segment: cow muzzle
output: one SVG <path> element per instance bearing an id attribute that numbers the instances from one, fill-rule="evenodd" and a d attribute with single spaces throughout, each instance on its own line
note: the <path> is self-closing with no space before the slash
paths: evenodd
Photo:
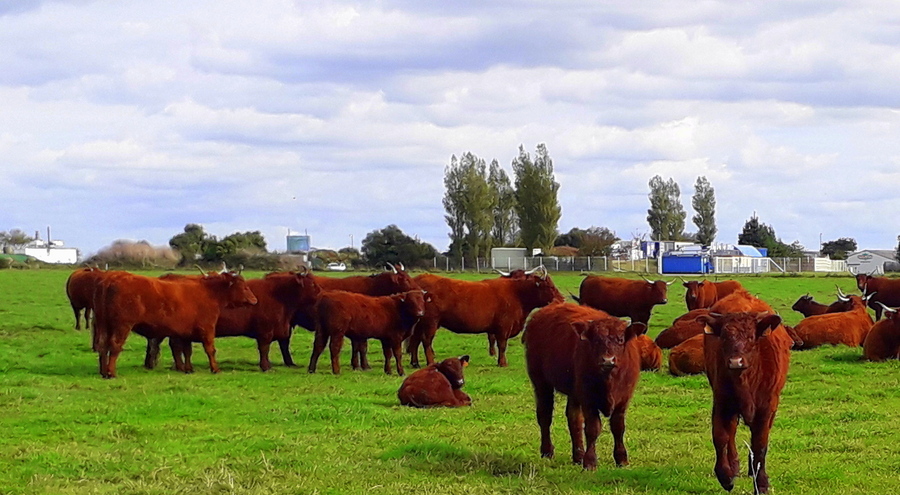
<path id="1" fill-rule="evenodd" d="M 600 361 L 600 365 L 606 368 L 612 368 L 616 366 L 617 365 L 617 361 L 615 356 L 603 356 Z"/>
<path id="2" fill-rule="evenodd" d="M 729 358 L 728 363 L 728 368 L 732 370 L 742 370 L 747 369 L 748 365 L 746 361 L 743 357 L 735 357 L 733 358 Z"/>

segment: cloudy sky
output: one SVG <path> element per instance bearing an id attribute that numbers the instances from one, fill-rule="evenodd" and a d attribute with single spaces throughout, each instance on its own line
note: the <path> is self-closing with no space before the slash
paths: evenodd
<path id="1" fill-rule="evenodd" d="M 530 152 L 545 142 L 554 163 L 563 212 L 559 230 L 603 225 L 624 238 L 647 233 L 648 181 L 655 175 L 677 180 L 689 218 L 694 181 L 706 175 L 716 191 L 718 240 L 732 243 L 753 211 L 784 240 L 815 249 L 820 241 L 853 236 L 863 248 L 894 248 L 900 231 L 900 58 L 900 2 L 826 0 L 750 2 L 679 0 L 660 2 L 568 0 L 422 2 L 410 0 L 370 2 L 265 0 L 165 1 L 19 0 L 0 4 L 0 230 L 46 231 L 89 254 L 121 238 L 164 244 L 188 223 L 199 223 L 219 238 L 236 231 L 261 230 L 272 249 L 284 250 L 287 230 L 310 233 L 314 246 L 339 248 L 391 223 L 445 251 L 448 229 L 442 217 L 443 172 L 453 154 L 469 152 L 510 169 L 520 145 Z"/>

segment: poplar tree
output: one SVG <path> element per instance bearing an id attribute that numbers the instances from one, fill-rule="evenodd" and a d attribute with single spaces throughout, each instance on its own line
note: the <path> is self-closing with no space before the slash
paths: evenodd
<path id="1" fill-rule="evenodd" d="M 552 161 L 544 143 L 537 145 L 534 162 L 521 144 L 519 150 L 519 155 L 512 163 L 515 179 L 516 212 L 519 219 L 521 240 L 529 254 L 534 247 L 549 251 L 558 235 L 557 227 L 561 214 L 561 207 L 558 200 L 559 183 L 555 181 Z"/>
<path id="2" fill-rule="evenodd" d="M 503 170 L 495 158 L 491 163 L 489 170 L 488 181 L 494 200 L 492 238 L 494 246 L 503 246 L 516 244 L 517 218 L 515 209 L 516 203 L 515 191 L 505 170 Z"/>
<path id="3" fill-rule="evenodd" d="M 672 241 L 682 239 L 684 230 L 686 213 L 680 199 L 680 190 L 676 182 L 671 178 L 665 182 L 658 174 L 649 181 L 650 191 L 649 198 L 651 207 L 648 211 L 647 220 L 651 229 L 653 239 L 657 241 Z"/>
<path id="4" fill-rule="evenodd" d="M 488 183 L 485 161 L 467 151 L 458 160 L 455 156 L 451 156 L 451 163 L 445 171 L 445 194 L 443 202 L 447 213 L 444 217 L 451 229 L 451 252 L 455 252 L 457 256 L 471 256 L 475 258 L 488 255 L 491 245 L 491 236 L 495 198 Z"/>
<path id="5" fill-rule="evenodd" d="M 694 188 L 695 190 L 692 199 L 692 204 L 695 214 L 692 218 L 693 222 L 698 229 L 696 236 L 698 242 L 704 246 L 710 246 L 715 239 L 717 231 L 715 221 L 715 210 L 716 202 L 714 189 L 704 175 L 697 178 Z"/>

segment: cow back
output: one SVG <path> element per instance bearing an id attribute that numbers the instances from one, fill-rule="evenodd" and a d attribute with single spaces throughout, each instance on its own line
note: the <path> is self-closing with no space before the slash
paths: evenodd
<path id="1" fill-rule="evenodd" d="M 870 330 L 874 323 L 864 304 L 859 296 L 851 295 L 850 298 L 853 303 L 852 309 L 844 312 L 813 315 L 801 320 L 793 329 L 797 336 L 803 342 L 799 349 L 808 349 L 827 344 L 838 345 L 842 344 L 854 347 L 863 345 Z"/>
<path id="2" fill-rule="evenodd" d="M 896 311 L 888 311 L 884 320 L 877 321 L 868 333 L 863 344 L 863 356 L 866 360 L 873 361 L 883 361 L 889 359 L 896 359 L 900 358 L 900 318 Z"/>
<path id="3" fill-rule="evenodd" d="M 697 321 L 698 317 L 709 314 L 710 309 L 695 309 L 675 319 L 670 327 L 662 331 L 657 337 L 655 341 L 656 345 L 664 349 L 672 348 L 694 336 L 702 334 L 705 326 L 702 322 Z"/>
<path id="4" fill-rule="evenodd" d="M 580 303 L 606 312 L 613 316 L 636 318 L 638 314 L 643 313 L 649 314 L 653 306 L 667 303 L 667 285 L 663 280 L 652 282 L 613 277 L 605 277 L 590 275 L 585 278 L 580 285 L 579 296 Z"/>

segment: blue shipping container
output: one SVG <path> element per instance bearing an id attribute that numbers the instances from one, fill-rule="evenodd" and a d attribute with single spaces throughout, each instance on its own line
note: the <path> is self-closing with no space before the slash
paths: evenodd
<path id="1" fill-rule="evenodd" d="M 712 262 L 708 256 L 693 255 L 685 256 L 662 255 L 662 273 L 667 274 L 673 273 L 698 274 L 712 273 L 714 269 Z"/>

